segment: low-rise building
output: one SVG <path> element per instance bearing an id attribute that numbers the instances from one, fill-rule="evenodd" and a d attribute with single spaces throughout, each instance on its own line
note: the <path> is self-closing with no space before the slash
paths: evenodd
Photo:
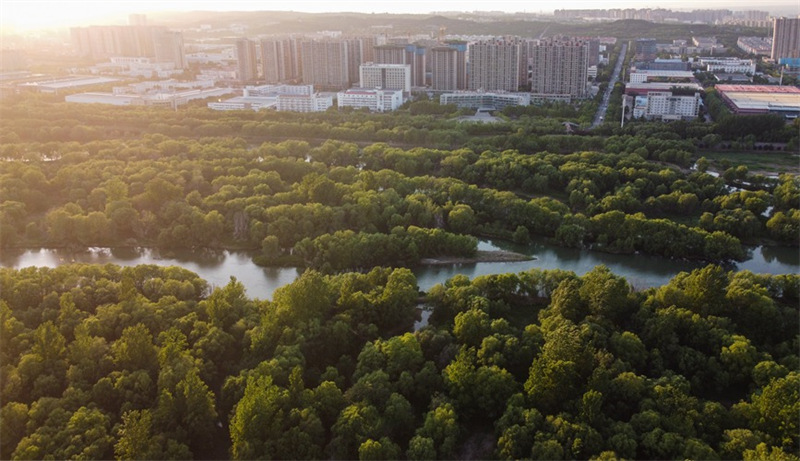
<path id="1" fill-rule="evenodd" d="M 329 96 L 322 96 L 314 92 L 314 85 L 262 85 L 258 86 L 246 86 L 242 91 L 242 95 L 228 100 L 208 103 L 208 107 L 215 110 L 234 110 L 249 109 L 253 110 L 274 109 L 281 111 L 306 112 L 314 112 L 325 111 L 333 105 L 333 98 Z"/>
<path id="2" fill-rule="evenodd" d="M 739 37 L 737 41 L 737 46 L 743 51 L 750 54 L 768 56 L 771 54 L 772 44 L 772 37 Z"/>
<path id="3" fill-rule="evenodd" d="M 347 89 L 349 90 L 337 93 L 337 106 L 340 108 L 346 107 L 359 108 L 367 108 L 371 111 L 376 112 L 384 112 L 393 111 L 399 108 L 403 103 L 403 91 L 398 89 Z"/>
<path id="4" fill-rule="evenodd" d="M 715 89 L 722 99 L 735 114 L 740 115 L 766 114 L 773 113 L 792 119 L 800 116 L 800 88 L 789 86 L 757 85 L 716 85 Z"/>
<path id="5" fill-rule="evenodd" d="M 379 88 L 400 89 L 407 94 L 411 92 L 411 65 L 407 64 L 376 64 L 372 62 L 360 65 L 359 69 L 360 83 L 360 88 Z"/>
<path id="6" fill-rule="evenodd" d="M 312 95 L 315 93 L 313 85 L 307 84 L 309 85 L 271 85 L 249 86 L 245 87 L 244 92 L 246 95 L 259 96 L 271 96 L 276 97 L 280 95 L 302 95 L 307 96 Z"/>
<path id="7" fill-rule="evenodd" d="M 136 94 L 132 93 L 128 94 L 118 93 L 85 93 L 69 95 L 65 97 L 65 102 L 82 103 L 95 103 L 117 105 L 133 105 L 156 106 L 176 108 L 193 100 L 217 97 L 229 94 L 234 90 L 227 88 L 211 88 L 209 89 L 193 89 L 181 91 L 166 92 L 162 92 L 150 94 Z"/>
<path id="8" fill-rule="evenodd" d="M 252 110 L 256 111 L 264 109 L 275 108 L 277 104 L 277 97 L 254 96 L 244 95 L 222 101 L 210 102 L 207 105 L 208 108 L 214 110 Z"/>
<path id="9" fill-rule="evenodd" d="M 42 93 L 58 93 L 77 89 L 87 87 L 112 83 L 121 81 L 121 79 L 106 77 L 91 76 L 93 77 L 74 77 L 46 80 L 39 80 L 20 84 L 19 88 L 36 90 Z"/>
<path id="10" fill-rule="evenodd" d="M 305 95 L 287 94 L 282 94 L 277 97 L 277 111 L 305 112 L 323 112 L 333 106 L 333 98 L 330 96 L 322 96 L 318 94 Z"/>
<path id="11" fill-rule="evenodd" d="M 145 105 L 145 101 L 140 96 L 132 94 L 127 95 L 110 93 L 87 92 L 65 96 L 65 102 L 93 104 L 103 104 L 121 106 L 141 106 Z"/>
<path id="12" fill-rule="evenodd" d="M 753 59 L 744 59 L 729 57 L 700 57 L 699 61 L 708 72 L 721 73 L 727 73 L 731 74 L 736 73 L 748 74 L 753 75 L 756 70 L 756 65 Z"/>
<path id="13" fill-rule="evenodd" d="M 646 95 L 651 92 L 666 91 L 673 91 L 677 88 L 687 91 L 702 92 L 703 90 L 699 84 L 695 83 L 690 83 L 684 82 L 680 83 L 668 82 L 650 82 L 646 83 L 630 83 L 625 85 L 625 95 Z"/>
<path id="14" fill-rule="evenodd" d="M 671 92 L 667 91 L 663 92 L 658 91 L 649 93 L 645 96 L 636 96 L 633 108 L 633 117 L 638 118 L 643 117 L 652 120 L 690 120 L 696 118 L 699 112 L 700 102 L 700 92 L 693 95 L 675 95 Z"/>
<path id="15" fill-rule="evenodd" d="M 475 92 L 457 92 L 453 93 L 445 93 L 440 96 L 440 104 L 454 104 L 460 108 L 468 108 L 472 109 L 487 108 L 493 110 L 499 110 L 509 106 L 526 106 L 530 105 L 531 97 L 531 93 Z"/>
<path id="16" fill-rule="evenodd" d="M 659 70 L 637 70 L 639 69 L 630 72 L 629 79 L 630 83 L 644 83 L 653 78 L 673 80 L 690 80 L 694 78 L 694 74 L 690 71 Z"/>
<path id="17" fill-rule="evenodd" d="M 691 66 L 690 63 L 681 59 L 669 59 L 657 58 L 653 61 L 637 62 L 633 66 L 638 70 L 667 71 L 689 71 Z"/>
<path id="18" fill-rule="evenodd" d="M 739 73 L 723 73 L 719 72 L 714 74 L 714 78 L 719 82 L 724 83 L 747 83 L 752 82 L 752 77 L 745 74 Z"/>

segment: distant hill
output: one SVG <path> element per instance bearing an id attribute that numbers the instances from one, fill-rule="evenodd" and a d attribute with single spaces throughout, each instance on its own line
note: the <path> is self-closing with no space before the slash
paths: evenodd
<path id="1" fill-rule="evenodd" d="M 540 17 L 520 17 L 516 15 L 486 16 L 461 12 L 456 18 L 440 14 L 432 15 L 341 13 L 310 13 L 267 11 L 255 12 L 223 12 L 193 11 L 189 12 L 156 13 L 149 15 L 151 22 L 163 24 L 178 28 L 196 28 L 206 23 L 216 29 L 228 28 L 232 23 L 246 27 L 246 35 L 304 33 L 326 30 L 339 30 L 346 34 L 361 33 L 374 33 L 383 28 L 393 35 L 418 34 L 430 34 L 435 36 L 443 26 L 447 34 L 466 35 L 515 35 L 525 37 L 537 37 L 543 33 L 548 36 L 557 35 L 584 35 L 613 36 L 623 40 L 628 40 L 644 37 L 652 37 L 660 40 L 689 39 L 693 36 L 716 36 L 722 39 L 741 35 L 767 35 L 767 29 L 736 26 L 717 26 L 701 24 L 672 24 L 656 23 L 640 20 L 625 20 L 599 23 L 546 21 Z"/>

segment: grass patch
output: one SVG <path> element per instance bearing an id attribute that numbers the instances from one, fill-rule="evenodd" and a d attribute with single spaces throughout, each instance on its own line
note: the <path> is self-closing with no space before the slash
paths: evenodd
<path id="1" fill-rule="evenodd" d="M 800 174 L 800 155 L 794 152 L 776 151 L 749 152 L 733 151 L 702 151 L 698 153 L 698 157 L 705 157 L 711 164 L 712 169 L 716 171 L 722 172 L 729 167 L 736 167 L 740 165 L 745 165 L 751 173 L 764 173 L 779 174 L 783 173 Z"/>

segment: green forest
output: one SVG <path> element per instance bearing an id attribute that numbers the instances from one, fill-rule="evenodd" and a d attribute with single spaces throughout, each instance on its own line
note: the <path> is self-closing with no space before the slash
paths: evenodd
<path id="1" fill-rule="evenodd" d="M 0 269 L 1 381 L 0 456 L 5 459 L 222 459 L 522 459 L 797 459 L 800 376 L 798 350 L 800 275 L 762 276 L 747 272 L 731 273 L 713 265 L 677 276 L 664 287 L 634 293 L 626 281 L 600 266 L 582 277 L 563 271 L 536 271 L 468 279 L 461 275 L 429 290 L 423 302 L 432 310 L 429 325 L 411 334 L 419 300 L 414 276 L 406 269 L 375 268 L 367 272 L 324 275 L 312 269 L 276 292 L 272 301 L 251 301 L 237 280 L 213 291 L 193 273 L 176 267 L 71 265 L 55 268 Z"/>
<path id="2" fill-rule="evenodd" d="M 798 244 L 800 233 L 800 182 L 795 174 L 773 178 L 749 172 L 745 165 L 731 166 L 715 176 L 708 172 L 709 162 L 700 156 L 704 143 L 722 143 L 721 123 L 632 124 L 631 133 L 586 136 L 566 135 L 558 118 L 527 114 L 499 125 L 464 124 L 443 116 L 401 114 L 378 116 L 363 113 L 307 115 L 251 112 L 228 114 L 199 109 L 185 112 L 154 111 L 149 109 L 91 107 L 72 110 L 67 105 L 25 100 L 10 108 L 0 124 L 3 129 L 0 220 L 1 247 L 67 246 L 139 246 L 259 249 L 258 263 L 306 266 L 327 273 L 391 264 L 409 267 L 440 253 L 468 256 L 476 251 L 477 237 L 496 237 L 524 243 L 533 235 L 545 237 L 560 245 L 617 253 L 636 253 L 718 262 L 746 259 L 744 244 Z M 797 133 L 767 117 L 760 138 L 797 142 Z M 470 138 L 465 147 L 427 147 L 429 138 L 442 139 Z"/>
<path id="3" fill-rule="evenodd" d="M 555 104 L 503 111 L 497 124 L 463 123 L 458 109 L 422 99 L 388 115 L 349 111 L 314 114 L 93 106 L 73 106 L 39 94 L 5 98 L 0 125 L 0 248 L 142 247 L 251 250 L 258 265 L 305 268 L 298 280 L 277 290 L 271 300 L 251 299 L 237 279 L 217 289 L 180 267 L 92 265 L 0 270 L 0 459 L 764 459 L 797 460 L 800 455 L 800 274 L 766 275 L 731 271 L 731 263 L 748 259 L 751 245 L 798 246 L 800 239 L 800 180 L 795 170 L 774 177 L 731 160 L 740 152 L 792 160 L 798 145 L 798 127 L 771 116 L 739 117 L 721 114 L 715 123 L 694 122 L 607 124 L 587 134 L 566 134 L 563 122 L 589 123 L 597 104 L 591 100 L 578 107 Z M 560 270 L 455 278 L 421 293 L 411 269 L 428 257 L 476 255 L 479 238 L 494 238 L 525 244 L 536 236 L 558 245 L 596 251 L 701 261 L 706 267 L 675 276 L 667 285 L 638 291 L 602 265 L 582 276 Z M 424 312 L 428 324 L 414 328 Z"/>

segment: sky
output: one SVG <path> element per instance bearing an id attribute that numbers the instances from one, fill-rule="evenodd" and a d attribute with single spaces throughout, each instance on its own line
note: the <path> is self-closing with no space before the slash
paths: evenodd
<path id="1" fill-rule="evenodd" d="M 595 0 L 561 0 L 557 2 L 542 2 L 534 0 L 422 0 L 387 1 L 365 0 L 293 0 L 286 2 L 271 0 L 137 0 L 91 0 L 87 1 L 65 0 L 0 0 L 0 27 L 5 31 L 19 32 L 47 28 L 78 26 L 93 24 L 125 24 L 129 13 L 143 13 L 159 11 L 191 11 L 195 10 L 220 11 L 289 10 L 307 12 L 331 12 L 336 11 L 406 13 L 427 13 L 433 11 L 481 11 L 490 10 L 512 12 L 551 13 L 553 8 L 570 9 L 593 8 L 652 8 L 693 9 L 726 8 L 736 10 L 767 9 L 767 5 L 795 9 L 800 15 L 800 0 L 704 0 L 700 2 L 693 0 L 606 0 L 602 3 Z"/>

